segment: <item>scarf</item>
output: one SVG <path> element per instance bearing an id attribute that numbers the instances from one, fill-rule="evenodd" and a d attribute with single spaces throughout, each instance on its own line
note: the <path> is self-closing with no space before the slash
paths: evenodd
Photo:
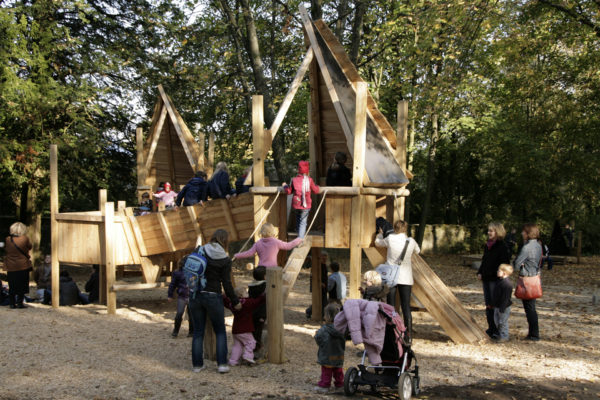
<path id="1" fill-rule="evenodd" d="M 489 250 L 490 250 L 492 246 L 493 246 L 496 241 L 497 240 L 488 240 L 486 244 L 487 244 L 488 251 Z"/>
<path id="2" fill-rule="evenodd" d="M 303 176 L 302 185 L 302 207 L 306 208 L 307 206 L 306 197 L 307 193 L 310 194 L 310 178 L 306 175 Z"/>

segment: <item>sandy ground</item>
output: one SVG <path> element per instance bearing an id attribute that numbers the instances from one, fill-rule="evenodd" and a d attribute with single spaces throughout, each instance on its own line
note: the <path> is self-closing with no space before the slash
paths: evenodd
<path id="1" fill-rule="evenodd" d="M 250 367 L 234 367 L 228 375 L 218 375 L 214 362 L 206 361 L 209 368 L 199 373 L 191 372 L 191 339 L 187 337 L 186 322 L 178 339 L 170 339 L 175 304 L 166 302 L 166 288 L 119 293 L 117 316 L 107 316 L 104 307 L 95 305 L 64 307 L 57 311 L 35 302 L 26 310 L 14 310 L 0 306 L 1 338 L 0 399 L 279 399 L 344 398 L 343 394 L 316 395 L 313 391 L 321 370 L 316 363 L 317 347 L 312 337 L 319 325 L 305 318 L 304 310 L 311 300 L 308 288 L 309 272 L 303 269 L 285 309 L 285 342 L 287 362 L 281 365 L 263 364 Z M 414 312 L 415 337 L 413 347 L 419 361 L 423 390 L 419 398 L 437 399 L 452 398 L 499 399 L 600 399 L 600 306 L 591 304 L 592 294 L 600 283 L 600 258 L 585 258 L 585 264 L 558 266 L 543 275 L 544 296 L 538 303 L 542 342 L 530 343 L 522 340 L 528 331 L 522 305 L 515 298 L 510 321 L 511 341 L 504 344 L 458 345 L 451 342 L 434 320 L 425 312 Z M 430 256 L 425 258 L 483 327 L 485 320 L 481 289 L 473 270 L 462 266 L 458 256 Z M 345 368 L 359 364 L 358 348 L 347 342 Z M 383 390 L 379 393 L 357 393 L 356 399 L 395 398 L 395 392 Z M 79 268 L 71 270 L 81 288 L 90 270 Z M 236 273 L 237 282 L 249 282 L 249 274 L 240 268 Z"/>

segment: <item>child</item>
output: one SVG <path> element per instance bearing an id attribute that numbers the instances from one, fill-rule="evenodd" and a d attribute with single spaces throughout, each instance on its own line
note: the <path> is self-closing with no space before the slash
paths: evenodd
<path id="1" fill-rule="evenodd" d="M 188 315 L 189 327 L 188 337 L 193 337 L 193 324 L 189 312 L 189 292 L 183 269 L 185 262 L 185 258 L 182 258 L 179 262 L 178 266 L 179 268 L 172 273 L 171 280 L 168 290 L 168 300 L 169 302 L 173 301 L 173 295 L 176 290 L 177 294 L 177 309 L 174 321 L 174 328 L 171 335 L 173 338 L 177 338 L 183 319 L 183 314 L 187 308 Z"/>
<path id="2" fill-rule="evenodd" d="M 324 312 L 325 324 L 319 329 L 315 335 L 315 339 L 319 347 L 318 352 L 318 362 L 321 366 L 321 378 L 314 390 L 320 393 L 328 392 L 331 382 L 333 376 L 336 388 L 341 388 L 344 384 L 343 361 L 344 363 L 345 341 L 344 334 L 338 331 L 334 328 L 333 321 L 335 317 L 340 311 L 340 306 L 336 303 L 330 303 L 325 308 Z"/>
<path id="3" fill-rule="evenodd" d="M 260 230 L 261 239 L 257 242 L 247 251 L 235 254 L 234 257 L 236 259 L 252 257 L 257 253 L 259 257 L 258 265 L 266 267 L 274 267 L 278 266 L 277 257 L 279 250 L 290 250 L 302 242 L 302 238 L 299 237 L 290 242 L 284 242 L 274 237 L 276 233 L 275 227 L 270 223 L 264 223 Z"/>
<path id="4" fill-rule="evenodd" d="M 171 184 L 167 181 L 164 185 L 164 191 L 157 193 L 153 193 L 160 203 L 162 201 L 165 205 L 166 208 L 171 208 L 175 207 L 175 200 L 178 194 L 171 190 Z"/>
<path id="5" fill-rule="evenodd" d="M 336 262 L 332 262 L 329 267 L 332 272 L 330 276 L 328 277 L 327 290 L 329 294 L 329 301 L 339 303 L 337 304 L 342 305 L 342 301 L 346 298 L 347 286 L 347 281 L 345 275 L 342 273 L 340 273 L 340 265 Z"/>
<path id="6" fill-rule="evenodd" d="M 239 287 L 234 290 L 236 295 L 239 299 L 241 305 L 241 309 L 237 310 L 233 307 L 230 300 L 224 296 L 224 305 L 232 311 L 234 318 L 232 327 L 233 345 L 230 357 L 229 364 L 233 366 L 238 365 L 241 357 L 243 361 L 251 365 L 255 364 L 254 357 L 254 351 L 256 344 L 253 333 L 255 331 L 253 321 L 253 311 L 265 302 L 265 298 L 264 294 L 256 298 L 251 298 L 247 297 L 247 288 Z"/>
<path id="7" fill-rule="evenodd" d="M 47 290 L 50 291 L 51 289 L 51 255 L 47 254 L 44 259 L 44 262 L 35 269 L 34 274 L 34 279 L 37 286 L 37 290 L 36 290 L 38 301 L 43 302 L 44 300 L 44 295 Z"/>
<path id="8" fill-rule="evenodd" d="M 311 192 L 319 193 L 320 189 L 308 175 L 309 173 L 309 161 L 299 161 L 298 175 L 292 179 L 291 184 L 289 186 L 285 183 L 282 184 L 284 192 L 288 194 L 294 193 L 292 200 L 292 206 L 296 211 L 298 235 L 299 238 L 303 238 L 306 232 L 307 220 L 311 207 Z"/>
<path id="9" fill-rule="evenodd" d="M 363 283 L 364 287 L 361 286 L 359 289 L 362 294 L 362 298 L 367 300 L 385 302 L 387 299 L 387 295 L 389 291 L 389 287 L 383 283 L 381 275 L 376 270 L 372 270 L 366 272 L 363 276 Z"/>
<path id="10" fill-rule="evenodd" d="M 342 152 L 336 152 L 334 159 L 335 160 L 332 164 L 327 170 L 326 183 L 327 186 L 352 186 L 352 177 L 351 172 L 345 165 L 347 158 L 346 154 Z"/>
<path id="11" fill-rule="evenodd" d="M 256 344 L 254 351 L 257 352 L 262 349 L 263 345 L 262 338 L 262 333 L 264 328 L 266 317 L 266 304 L 263 304 L 255 309 L 252 316 L 254 326 L 254 330 L 253 334 Z M 264 266 L 258 266 L 253 271 L 253 276 L 254 280 L 248 286 L 248 293 L 250 298 L 258 298 L 265 295 L 266 287 L 266 279 L 265 281 L 266 269 Z"/>
<path id="12" fill-rule="evenodd" d="M 508 320 L 510 313 L 511 297 L 513 287 L 510 278 L 513 272 L 513 267 L 509 264 L 500 264 L 497 275 L 500 279 L 496 284 L 494 289 L 492 301 L 492 306 L 494 310 L 494 321 L 498 329 L 498 335 L 494 335 L 492 338 L 498 342 L 505 342 L 509 340 L 509 329 Z"/>

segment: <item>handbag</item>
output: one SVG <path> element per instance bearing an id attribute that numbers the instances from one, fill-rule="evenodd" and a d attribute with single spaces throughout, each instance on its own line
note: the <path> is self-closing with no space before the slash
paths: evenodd
<path id="1" fill-rule="evenodd" d="M 541 279 L 539 274 L 534 276 L 520 276 L 517 281 L 517 284 L 515 290 L 515 297 L 522 300 L 531 300 L 536 299 L 542 297 Z"/>
<path id="2" fill-rule="evenodd" d="M 31 260 L 29 254 L 23 251 L 14 241 L 13 236 L 10 236 L 11 241 L 15 248 L 22 254 L 27 258 L 28 266 L 27 271 L 32 271 L 33 269 L 33 265 Z"/>

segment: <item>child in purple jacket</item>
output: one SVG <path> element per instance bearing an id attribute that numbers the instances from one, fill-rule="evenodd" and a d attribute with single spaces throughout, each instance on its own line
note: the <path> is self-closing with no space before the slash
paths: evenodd
<path id="1" fill-rule="evenodd" d="M 176 290 L 177 296 L 177 310 L 174 322 L 174 328 L 171 335 L 174 339 L 177 337 L 182 323 L 184 311 L 187 309 L 189 325 L 189 330 L 188 337 L 193 337 L 193 327 L 192 320 L 190 317 L 188 304 L 189 300 L 189 292 L 183 270 L 183 267 L 185 263 L 185 257 L 179 261 L 178 266 L 179 268 L 172 273 L 171 280 L 168 290 L 168 300 L 169 302 L 173 301 L 173 296 Z"/>

